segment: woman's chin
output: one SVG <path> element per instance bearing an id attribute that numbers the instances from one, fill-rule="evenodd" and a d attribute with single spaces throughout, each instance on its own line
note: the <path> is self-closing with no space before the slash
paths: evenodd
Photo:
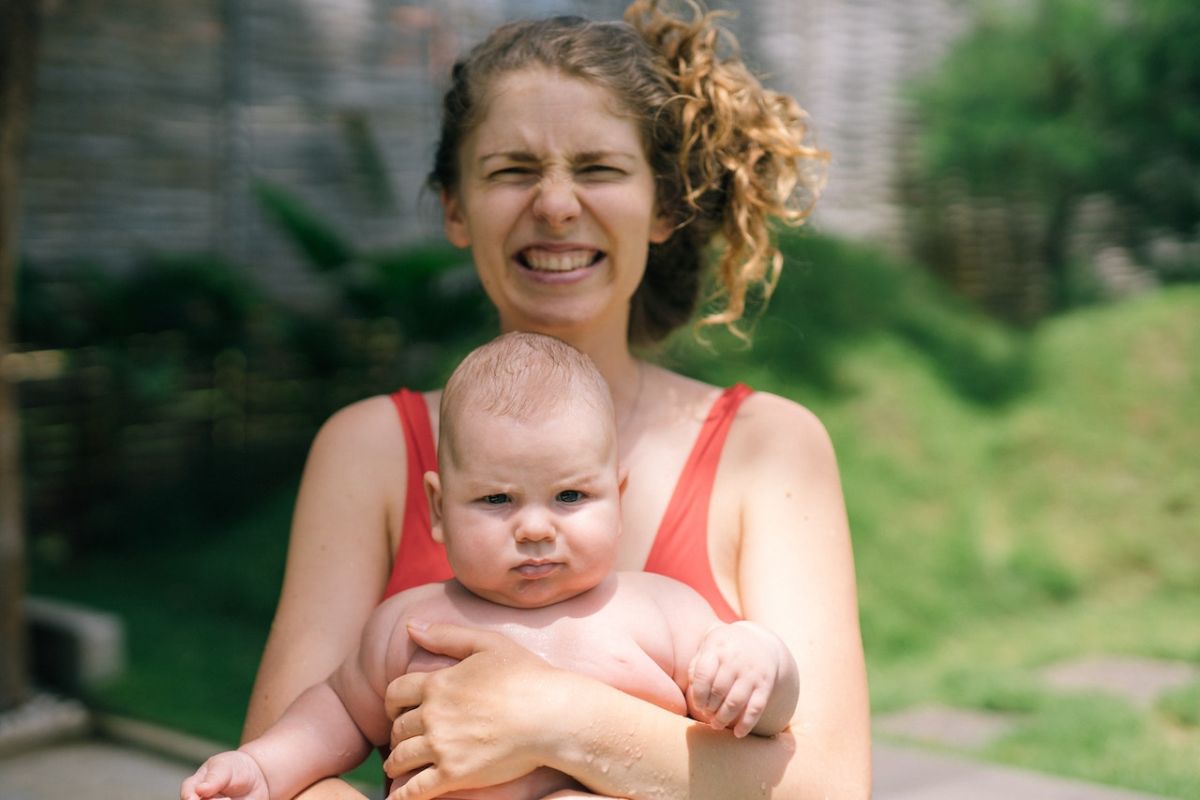
<path id="1" fill-rule="evenodd" d="M 601 328 L 613 313 L 601 303 L 597 303 L 594 298 L 563 298 L 559 300 L 525 304 L 501 315 L 501 327 L 506 331 L 516 330 L 551 335 L 567 340 Z M 623 336 L 626 325 L 618 320 L 614 322 L 614 328 Z"/>

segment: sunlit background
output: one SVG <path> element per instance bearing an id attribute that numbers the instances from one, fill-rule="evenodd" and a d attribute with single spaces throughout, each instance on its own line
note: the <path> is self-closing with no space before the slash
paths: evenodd
<path id="1" fill-rule="evenodd" d="M 826 421 L 838 450 L 853 529 L 877 736 L 1171 796 L 1200 796 L 1200 181 L 1200 6 L 1190 0 L 761 0 L 720 4 L 746 58 L 767 85 L 796 95 L 811 117 L 813 141 L 831 154 L 827 190 L 807 227 L 781 235 L 787 262 L 778 291 L 752 324 L 753 347 L 711 331 L 704 346 L 687 330 L 654 357 L 716 384 L 740 380 L 809 405 Z M 37 597 L 110 613 L 125 631 L 119 668 L 83 676 L 42 653 L 3 696 L 9 704 L 25 683 L 80 696 L 99 713 L 152 723 L 226 744 L 234 743 L 280 583 L 290 510 L 306 448 L 321 420 L 344 403 L 401 386 L 430 388 L 495 325 L 464 254 L 441 243 L 437 199 L 422 188 L 432 157 L 440 99 L 452 61 L 502 20 L 556 12 L 616 19 L 625 3 L 552 1 L 220 0 L 208 3 L 44 0 L 22 172 L 12 345 L 0 375 L 16 394 L 21 434 L 21 548 L 3 564 L 3 579 Z M 968 724 L 971 736 L 930 731 Z"/>

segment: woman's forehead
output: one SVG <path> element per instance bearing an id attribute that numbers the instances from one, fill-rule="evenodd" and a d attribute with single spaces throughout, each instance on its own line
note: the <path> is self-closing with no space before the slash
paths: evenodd
<path id="1" fill-rule="evenodd" d="M 476 150 L 518 151 L 539 145 L 556 145 L 589 152 L 622 151 L 640 155 L 640 135 L 636 122 L 623 108 L 612 92 L 596 84 L 551 70 L 538 68 L 518 71 L 496 78 L 483 103 L 484 113 L 473 137 Z"/>

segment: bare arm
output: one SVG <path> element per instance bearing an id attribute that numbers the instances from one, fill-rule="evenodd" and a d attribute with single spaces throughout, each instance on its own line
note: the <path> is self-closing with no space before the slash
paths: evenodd
<path id="1" fill-rule="evenodd" d="M 591 679 L 557 670 L 499 647 L 488 638 L 430 629 L 466 659 L 429 680 L 406 676 L 387 690 L 390 706 L 421 704 L 422 732 L 407 735 L 388 761 L 389 772 L 433 766 L 434 775 L 414 780 L 396 795 L 403 800 L 425 800 L 486 773 L 490 784 L 520 774 L 532 765 L 546 765 L 567 773 L 599 794 L 633 798 L 790 798 L 867 798 L 870 786 L 868 705 L 849 534 L 833 450 L 821 425 L 807 412 L 786 400 L 758 394 L 747 402 L 722 461 L 741 498 L 739 597 L 742 615 L 771 629 L 788 645 L 797 666 L 801 694 L 789 729 L 772 738 L 736 738 L 644 702 Z M 442 734 L 460 728 L 474 732 L 472 747 L 447 747 Z M 481 729 L 480 719 L 505 721 L 503 727 Z"/>
<path id="2" fill-rule="evenodd" d="M 263 733 L 303 691 L 329 677 L 357 643 L 363 626 L 382 595 L 392 557 L 387 532 L 388 486 L 405 486 L 404 440 L 389 399 L 381 396 L 350 406 L 332 417 L 317 436 L 309 456 L 296 505 L 281 596 L 250 701 L 243 733 L 244 741 Z M 344 782 L 328 779 L 303 794 L 305 800 L 341 800 L 363 796 Z"/>

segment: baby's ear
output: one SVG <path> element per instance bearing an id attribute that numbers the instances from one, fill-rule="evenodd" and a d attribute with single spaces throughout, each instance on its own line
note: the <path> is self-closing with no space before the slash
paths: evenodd
<path id="1" fill-rule="evenodd" d="M 444 543 L 444 534 L 442 522 L 442 497 L 439 474 L 432 471 L 426 471 L 423 476 L 423 484 L 430 511 L 431 527 L 431 536 L 435 542 Z"/>

